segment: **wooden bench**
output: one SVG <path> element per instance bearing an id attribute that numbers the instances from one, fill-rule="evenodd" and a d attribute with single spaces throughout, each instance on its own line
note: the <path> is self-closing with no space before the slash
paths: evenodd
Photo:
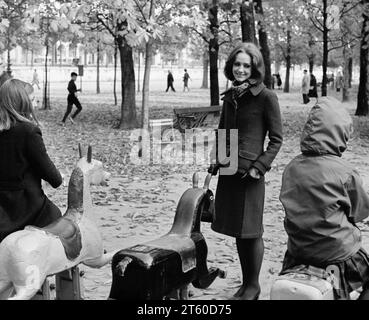
<path id="1" fill-rule="evenodd" d="M 222 108 L 221 106 L 211 106 L 209 107 L 203 107 L 181 108 L 175 108 L 174 113 L 175 117 L 173 126 L 177 129 L 182 133 L 184 133 L 186 129 L 199 128 L 197 127 L 208 126 L 210 123 L 210 126 L 214 126 L 219 121 L 215 121 L 214 118 L 220 115 Z"/>

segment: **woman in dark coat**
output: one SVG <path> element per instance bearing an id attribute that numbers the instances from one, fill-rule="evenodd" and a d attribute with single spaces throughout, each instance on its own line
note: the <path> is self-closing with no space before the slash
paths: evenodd
<path id="1" fill-rule="evenodd" d="M 318 98 L 317 88 L 317 84 L 316 77 L 312 74 L 314 73 L 310 73 L 310 89 L 308 95 L 309 97 L 313 97 Z"/>
<path id="2" fill-rule="evenodd" d="M 22 229 L 28 225 L 43 227 L 49 224 L 61 216 L 61 212 L 46 196 L 41 187 L 41 178 L 55 188 L 61 185 L 62 181 L 61 175 L 47 154 L 40 129 L 30 119 L 37 121 L 33 113 L 32 106 L 23 82 L 16 79 L 9 79 L 0 88 L 0 242 L 11 233 Z"/>
<path id="3" fill-rule="evenodd" d="M 235 294 L 235 298 L 248 300 L 257 299 L 260 293 L 259 274 L 263 260 L 264 246 L 262 237 L 263 231 L 263 217 L 265 190 L 264 174 L 268 171 L 282 144 L 282 128 L 280 111 L 277 96 L 262 83 L 264 76 L 264 64 L 262 56 L 258 48 L 253 43 L 243 43 L 232 51 L 226 63 L 225 74 L 228 79 L 233 82 L 233 86 L 223 94 L 223 108 L 218 129 L 238 129 L 238 162 L 237 173 L 230 175 L 222 175 L 221 167 L 215 198 L 215 218 L 212 224 L 212 229 L 217 232 L 235 237 L 242 271 L 243 281 L 241 288 Z M 217 163 L 210 166 L 209 172 L 216 174 L 222 162 L 219 158 Z M 268 132 L 269 142 L 265 151 L 264 149 L 264 141 Z"/>

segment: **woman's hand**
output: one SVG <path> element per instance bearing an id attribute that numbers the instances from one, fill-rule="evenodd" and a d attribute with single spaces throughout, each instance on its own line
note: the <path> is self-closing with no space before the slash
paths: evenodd
<path id="1" fill-rule="evenodd" d="M 208 173 L 212 174 L 213 176 L 217 175 L 218 171 L 220 167 L 218 164 L 211 164 L 208 169 Z"/>
<path id="2" fill-rule="evenodd" d="M 251 167 L 248 173 L 253 179 L 257 179 L 257 180 L 261 178 L 261 176 L 259 172 L 256 168 L 252 167 Z"/>

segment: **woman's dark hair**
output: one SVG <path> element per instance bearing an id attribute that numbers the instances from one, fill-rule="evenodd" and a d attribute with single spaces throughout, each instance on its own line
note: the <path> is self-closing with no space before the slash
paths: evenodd
<path id="1" fill-rule="evenodd" d="M 247 54 L 250 56 L 251 60 L 252 69 L 250 78 L 257 81 L 257 83 L 261 83 L 264 79 L 265 71 L 264 61 L 261 53 L 257 46 L 253 43 L 249 42 L 245 42 L 236 46 L 229 55 L 225 65 L 224 72 L 225 75 L 228 80 L 233 81 L 235 80 L 233 73 L 233 65 L 235 61 L 237 54 L 242 52 Z"/>
<path id="2" fill-rule="evenodd" d="M 71 73 L 71 77 L 76 76 L 78 76 L 77 73 L 73 72 Z"/>

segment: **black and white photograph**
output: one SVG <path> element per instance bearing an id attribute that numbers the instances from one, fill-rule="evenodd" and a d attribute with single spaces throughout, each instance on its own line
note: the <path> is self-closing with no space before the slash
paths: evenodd
<path id="1" fill-rule="evenodd" d="M 177 319 L 186 316 L 233 317 L 237 308 L 244 308 L 244 300 L 369 300 L 369 0 L 0 0 L 0 300 L 87 300 L 122 301 L 131 314 L 140 319 L 156 316 Z"/>

